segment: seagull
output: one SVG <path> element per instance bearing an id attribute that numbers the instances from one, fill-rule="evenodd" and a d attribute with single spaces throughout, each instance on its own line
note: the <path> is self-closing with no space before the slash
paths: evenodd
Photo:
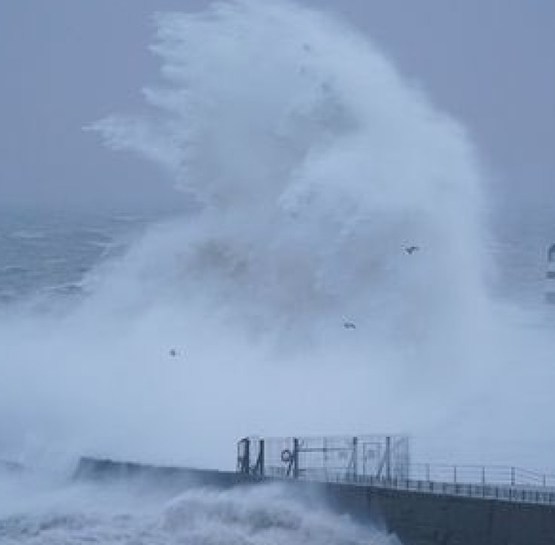
<path id="1" fill-rule="evenodd" d="M 418 246 L 414 245 L 411 246 L 405 247 L 405 252 L 410 255 L 419 250 L 421 249 Z"/>
<path id="2" fill-rule="evenodd" d="M 343 323 L 343 327 L 346 329 L 356 329 L 356 325 L 352 322 L 350 321 L 346 321 Z"/>
<path id="3" fill-rule="evenodd" d="M 169 350 L 169 355 L 172 357 L 176 357 L 177 355 L 177 350 L 174 348 L 173 348 Z"/>

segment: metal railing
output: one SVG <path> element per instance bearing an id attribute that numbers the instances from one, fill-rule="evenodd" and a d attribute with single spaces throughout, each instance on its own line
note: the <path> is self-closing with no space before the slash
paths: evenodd
<path id="1" fill-rule="evenodd" d="M 375 435 L 343 436 L 321 436 L 271 437 L 267 438 L 253 437 L 242 438 L 237 444 L 237 468 L 240 472 L 263 475 L 266 467 L 275 467 L 277 472 L 283 470 L 285 477 L 297 478 L 300 471 L 304 471 L 308 468 L 317 468 L 325 474 L 349 473 L 391 478 L 407 477 L 406 470 L 410 462 L 408 437 L 400 435 Z"/>
<path id="2" fill-rule="evenodd" d="M 248 474 L 279 479 L 297 479 L 318 482 L 331 482 L 396 489 L 434 494 L 451 495 L 529 503 L 542 503 L 555 505 L 555 476 L 512 466 L 410 463 L 408 438 L 404 436 L 386 435 L 360 435 L 356 436 L 326 436 L 269 438 L 245 437 L 237 443 L 237 471 Z"/>
<path id="3" fill-rule="evenodd" d="M 469 484 L 514 486 L 550 487 L 555 488 L 555 475 L 544 474 L 515 466 L 485 465 L 421 464 L 411 464 L 408 471 L 409 478 L 412 480 L 429 482 L 430 481 L 458 484 Z"/>
<path id="4" fill-rule="evenodd" d="M 555 505 L 555 476 L 509 466 L 452 465 L 444 464 L 411 464 L 407 474 L 408 478 L 393 478 L 389 479 L 372 475 L 358 475 L 351 472 L 323 470 L 318 468 L 310 468 L 300 469 L 297 478 L 303 480 L 317 482 L 327 482 L 424 493 L 516 502 Z M 281 479 L 288 478 L 283 467 L 266 467 L 265 476 Z"/>

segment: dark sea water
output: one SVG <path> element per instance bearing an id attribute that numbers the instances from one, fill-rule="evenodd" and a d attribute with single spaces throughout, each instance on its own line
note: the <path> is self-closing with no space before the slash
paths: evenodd
<path id="1" fill-rule="evenodd" d="M 0 305 L 5 305 L 27 298 L 59 299 L 81 297 L 87 292 L 84 279 L 93 267 L 104 261 L 121 255 L 132 241 L 136 239 L 156 217 L 152 215 L 102 214 L 22 209 L 4 209 L 0 215 Z"/>

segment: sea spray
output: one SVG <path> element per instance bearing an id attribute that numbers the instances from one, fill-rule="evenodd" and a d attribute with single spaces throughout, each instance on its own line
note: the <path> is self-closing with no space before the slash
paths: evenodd
<path id="1" fill-rule="evenodd" d="M 224 490 L 198 488 L 185 490 L 179 494 L 155 483 L 140 480 L 91 482 L 69 481 L 46 474 L 5 474 L 0 470 L 0 541 L 10 545 L 71 543 L 76 544 L 98 542 L 108 545 L 133 542 L 154 545 L 232 544 L 243 545 L 271 544 L 398 545 L 399 541 L 393 535 L 389 536 L 368 525 L 357 523 L 348 516 L 335 514 L 317 498 L 300 497 L 293 490 L 274 485 L 262 485 L 246 489 Z"/>
<path id="2" fill-rule="evenodd" d="M 205 13 L 160 15 L 157 19 L 157 40 L 152 49 L 161 58 L 163 79 L 160 86 L 144 91 L 152 113 L 146 118 L 112 116 L 93 125 L 113 148 L 129 148 L 155 160 L 173 173 L 177 184 L 200 203 L 200 211 L 166 248 L 182 268 L 176 273 L 176 294 L 186 305 L 192 296 L 204 298 L 203 306 L 223 312 L 246 329 L 284 335 L 285 344 L 308 338 L 317 343 L 346 317 L 361 325 L 369 358 L 380 340 L 428 352 L 428 358 L 453 346 L 452 364 L 467 360 L 467 338 L 476 334 L 475 318 L 484 314 L 484 278 L 486 258 L 482 234 L 482 183 L 470 143 L 459 125 L 433 108 L 421 92 L 406 84 L 385 57 L 366 39 L 328 17 L 287 2 L 230 2 L 216 4 Z M 405 250 L 413 245 L 420 251 L 410 254 Z"/>
<path id="3" fill-rule="evenodd" d="M 524 378 L 515 363 L 527 343 L 500 343 L 484 283 L 489 267 L 485 244 L 483 183 L 471 143 L 460 125 L 434 108 L 422 91 L 407 83 L 370 41 L 332 18 L 288 2 L 219 2 L 203 13 L 159 15 L 154 50 L 162 62 L 162 81 L 144 92 L 150 108 L 146 116 L 113 116 L 92 125 L 113 148 L 133 150 L 167 168 L 196 204 L 196 213 L 154 227 L 123 256 L 98 267 L 85 278 L 87 299 L 62 316 L 27 315 L 3 321 L 0 333 L 3 367 L 0 421 L 2 450 L 30 465 L 68 452 L 99 454 L 128 459 L 232 468 L 236 438 L 253 433 L 273 435 L 408 431 L 427 441 L 418 448 L 423 458 L 450 452 L 471 461 L 498 455 L 501 450 L 483 440 L 492 430 L 507 439 L 515 432 L 501 409 L 508 389 L 547 376 L 540 372 Z M 513 357 L 509 373 L 499 373 L 498 361 Z M 531 415 L 549 399 L 542 394 Z M 535 439 L 538 431 L 518 422 Z M 484 423 L 483 407 L 495 423 Z"/>

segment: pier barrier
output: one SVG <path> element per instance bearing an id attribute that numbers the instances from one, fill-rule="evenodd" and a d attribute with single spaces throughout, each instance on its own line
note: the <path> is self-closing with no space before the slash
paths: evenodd
<path id="1" fill-rule="evenodd" d="M 350 516 L 363 523 L 371 523 L 398 537 L 403 545 L 555 545 L 555 504 L 522 501 L 516 496 L 510 499 L 461 494 L 463 488 L 450 490 L 434 483 L 436 489 L 433 493 L 422 488 L 425 484 L 408 485 L 399 481 L 348 482 L 344 480 L 335 482 L 288 478 L 232 471 L 203 470 L 177 467 L 162 467 L 82 457 L 75 472 L 75 478 L 100 482 L 118 479 L 147 479 L 163 486 L 171 487 L 177 492 L 196 487 L 230 488 L 276 482 L 290 488 L 292 496 L 305 499 L 307 503 L 321 501 L 336 511 Z"/>

